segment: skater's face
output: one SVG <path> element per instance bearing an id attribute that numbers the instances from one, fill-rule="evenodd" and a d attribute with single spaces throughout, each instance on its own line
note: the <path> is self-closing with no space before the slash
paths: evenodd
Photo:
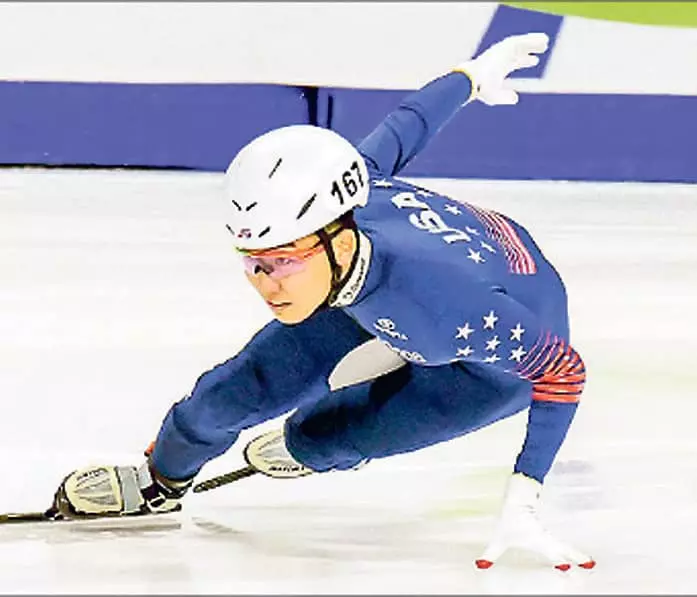
<path id="1" fill-rule="evenodd" d="M 287 245 L 268 250 L 251 252 L 243 257 L 247 278 L 264 300 L 278 320 L 287 324 L 298 323 L 306 319 L 326 300 L 331 288 L 332 273 L 328 257 L 317 234 L 312 234 Z M 344 274 L 350 264 L 356 247 L 354 231 L 344 229 L 335 236 L 331 240 L 337 262 Z"/>

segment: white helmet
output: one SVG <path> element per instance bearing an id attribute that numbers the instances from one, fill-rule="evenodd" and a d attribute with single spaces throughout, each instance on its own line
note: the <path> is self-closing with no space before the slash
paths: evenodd
<path id="1" fill-rule="evenodd" d="M 226 171 L 227 225 L 234 236 L 237 248 L 264 249 L 291 242 L 319 230 L 353 208 L 367 204 L 369 189 L 368 173 L 364 160 L 351 143 L 331 130 L 309 125 L 292 125 L 273 130 L 256 138 L 240 150 Z"/>

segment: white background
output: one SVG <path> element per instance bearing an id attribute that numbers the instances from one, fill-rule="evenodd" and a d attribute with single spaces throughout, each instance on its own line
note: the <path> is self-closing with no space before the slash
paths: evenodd
<path id="1" fill-rule="evenodd" d="M 414 89 L 473 55 L 498 4 L 492 2 L 408 3 L 392 2 L 338 3 L 229 2 L 211 3 L 59 3 L 0 3 L 0 80 L 116 81 L 121 82 L 260 82 Z M 543 80 L 517 80 L 515 86 L 521 90 L 593 93 L 662 93 L 697 94 L 697 77 L 691 76 L 697 63 L 697 29 L 671 28 L 617 23 L 571 17 L 565 19 Z"/>

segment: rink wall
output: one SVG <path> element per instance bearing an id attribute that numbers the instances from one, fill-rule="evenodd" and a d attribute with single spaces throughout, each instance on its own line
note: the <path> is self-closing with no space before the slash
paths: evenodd
<path id="1" fill-rule="evenodd" d="M 466 107 L 403 172 L 410 176 L 534 179 L 697 182 L 697 78 L 693 76 L 697 45 L 697 19 L 691 20 L 692 3 L 665 3 L 657 16 L 635 8 L 641 3 L 622 3 L 622 15 L 603 9 L 620 3 L 589 3 L 593 15 L 565 15 L 567 3 L 502 3 L 359 4 L 197 3 L 5 3 L 0 9 L 0 129 L 0 164 L 90 165 L 223 170 L 240 147 L 259 134 L 283 124 L 308 123 L 330 127 L 357 143 L 408 93 L 508 34 L 546 30 L 553 43 L 539 66 L 519 73 L 512 79 L 522 98 L 517 106 L 492 108 L 477 102 Z M 586 4 L 570 3 L 575 11 Z M 528 9 L 533 4 L 547 11 Z"/>

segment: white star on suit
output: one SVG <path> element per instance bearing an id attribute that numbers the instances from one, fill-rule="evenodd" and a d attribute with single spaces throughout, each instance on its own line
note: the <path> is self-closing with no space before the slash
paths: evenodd
<path id="1" fill-rule="evenodd" d="M 492 339 L 486 342 L 486 351 L 495 351 L 497 347 L 501 344 L 501 342 L 498 338 L 498 336 L 494 336 Z"/>
<path id="2" fill-rule="evenodd" d="M 467 348 L 461 349 L 457 349 L 457 356 L 467 357 L 474 353 L 474 350 L 469 346 L 465 347 Z"/>
<path id="3" fill-rule="evenodd" d="M 382 180 L 375 180 L 373 183 L 375 187 L 385 188 L 389 188 L 393 186 L 393 183 L 384 179 L 380 179 Z"/>
<path id="4" fill-rule="evenodd" d="M 482 257 L 480 252 L 479 251 L 475 251 L 470 248 L 468 248 L 469 253 L 468 258 L 469 259 L 473 260 L 475 263 L 480 264 L 485 262 L 485 261 Z"/>
<path id="5" fill-rule="evenodd" d="M 483 241 L 480 241 L 482 248 L 493 254 L 497 252 L 496 251 L 492 246 L 487 243 Z"/>
<path id="6" fill-rule="evenodd" d="M 528 353 L 522 348 L 524 347 L 520 346 L 519 347 L 511 351 L 511 355 L 508 360 L 513 360 L 519 363 L 521 362 L 523 356 Z"/>
<path id="7" fill-rule="evenodd" d="M 501 360 L 499 356 L 495 354 L 494 354 L 489 357 L 488 357 L 482 362 L 487 363 L 494 363 L 500 360 Z"/>
<path id="8" fill-rule="evenodd" d="M 456 340 L 461 338 L 467 340 L 471 334 L 475 331 L 472 327 L 471 329 L 468 322 L 462 327 L 458 327 L 457 330 Z"/>
<path id="9" fill-rule="evenodd" d="M 465 229 L 467 233 L 477 236 L 479 236 L 479 231 L 475 229 L 468 226 L 466 226 Z"/>
<path id="10" fill-rule="evenodd" d="M 427 198 L 432 196 L 432 193 L 425 191 L 420 189 L 415 192 L 419 195 Z"/>
<path id="11" fill-rule="evenodd" d="M 462 213 L 458 207 L 453 205 L 445 205 L 444 210 L 454 215 L 459 215 Z"/>
<path id="12" fill-rule="evenodd" d="M 522 336 L 525 331 L 525 329 L 521 327 L 521 323 L 517 323 L 516 327 L 510 330 L 511 332 L 511 338 L 509 339 L 514 340 L 520 342 L 522 341 Z"/>
<path id="13" fill-rule="evenodd" d="M 494 327 L 499 318 L 495 314 L 492 309 L 489 314 L 483 317 L 484 323 L 484 329 L 494 329 Z"/>

